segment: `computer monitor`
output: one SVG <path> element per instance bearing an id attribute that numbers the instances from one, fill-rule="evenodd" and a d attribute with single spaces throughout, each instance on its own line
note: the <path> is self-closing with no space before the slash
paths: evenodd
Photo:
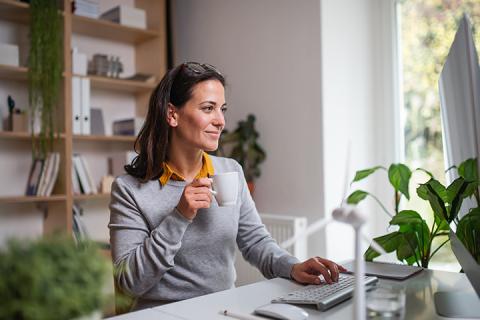
<path id="1" fill-rule="evenodd" d="M 445 159 L 445 167 L 457 166 L 468 158 L 478 158 L 477 165 L 480 165 L 480 105 L 480 69 L 472 33 L 472 27 L 468 18 L 465 14 L 460 22 L 456 35 L 440 75 L 439 84 L 439 89 L 441 108 L 443 143 Z M 452 249 L 467 277 L 474 288 L 475 293 L 436 292 L 434 297 L 437 314 L 447 317 L 475 318 L 480 320 L 480 266 L 458 238 L 454 232 L 450 231 Z M 460 212 L 460 216 L 466 213 L 471 207 L 475 206 L 474 200 L 465 199 Z M 452 182 L 457 176 L 457 170 L 449 170 L 447 174 L 447 183 Z"/>
<path id="2" fill-rule="evenodd" d="M 472 27 L 468 18 L 465 14 L 460 22 L 458 29 L 439 78 L 439 90 L 441 111 L 443 144 L 445 159 L 445 169 L 449 168 L 454 165 L 458 166 L 463 161 L 475 157 L 479 158 L 480 152 L 480 68 L 472 34 Z M 452 182 L 457 176 L 457 170 L 448 170 L 447 175 L 447 183 Z M 467 212 L 469 208 L 465 207 L 463 213 Z M 476 161 L 479 166 L 480 161 Z"/>

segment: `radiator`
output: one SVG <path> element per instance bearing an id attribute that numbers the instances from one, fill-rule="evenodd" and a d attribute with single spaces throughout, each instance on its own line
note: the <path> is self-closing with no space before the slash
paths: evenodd
<path id="1" fill-rule="evenodd" d="M 267 229 L 275 240 L 280 243 L 292 237 L 305 231 L 307 225 L 307 221 L 306 217 L 287 216 L 271 214 L 260 214 L 261 219 Z M 244 260 L 241 253 L 237 248 L 235 266 L 237 274 L 236 286 L 240 286 L 256 282 L 265 279 L 261 273 L 254 267 Z M 299 239 L 296 243 L 287 249 L 288 252 L 302 261 L 307 258 L 307 239 Z"/>

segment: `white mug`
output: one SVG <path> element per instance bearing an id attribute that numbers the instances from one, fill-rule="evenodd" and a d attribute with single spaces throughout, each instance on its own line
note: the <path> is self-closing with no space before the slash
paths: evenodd
<path id="1" fill-rule="evenodd" d="M 233 206 L 237 203 L 238 189 L 239 180 L 238 177 L 238 172 L 227 172 L 223 173 L 216 174 L 211 177 L 212 181 L 212 193 L 215 197 L 220 207 L 221 206 Z"/>

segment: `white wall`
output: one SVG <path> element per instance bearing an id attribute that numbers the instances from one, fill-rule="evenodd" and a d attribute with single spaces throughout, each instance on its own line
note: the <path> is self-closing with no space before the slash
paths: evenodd
<path id="1" fill-rule="evenodd" d="M 340 204 L 345 188 L 346 155 L 350 145 L 350 160 L 348 166 L 349 182 L 353 179 L 355 171 L 378 165 L 386 166 L 395 159 L 396 145 L 395 106 L 392 102 L 394 91 L 392 87 L 393 67 L 391 54 L 392 38 L 388 31 L 393 25 L 390 0 L 326 0 L 322 2 L 321 18 L 322 26 L 323 108 L 324 120 L 325 206 L 327 213 Z M 333 224 L 328 227 L 327 236 L 328 256 L 335 260 L 343 260 L 353 256 L 353 234 L 348 226 Z M 360 208 L 369 218 L 369 223 L 365 229 L 371 235 L 384 231 L 387 225 L 386 216 L 372 200 L 367 198 Z M 385 171 L 381 171 L 372 176 L 364 182 L 353 184 L 348 194 L 355 189 L 367 190 L 388 201 L 392 195 L 388 191 Z"/>
<path id="2" fill-rule="evenodd" d="M 260 212 L 308 216 L 310 221 L 323 216 L 323 163 L 321 99 L 320 30 L 320 2 L 315 0 L 294 1 L 284 0 L 243 1 L 227 0 L 173 0 L 174 56 L 176 63 L 191 60 L 210 63 L 217 66 L 227 77 L 227 102 L 229 106 L 227 118 L 227 128 L 234 128 L 238 120 L 245 118 L 248 113 L 254 113 L 257 118 L 257 128 L 260 133 L 260 143 L 267 151 L 267 160 L 262 166 L 262 175 L 258 180 L 254 198 Z M 310 247 L 312 253 L 321 254 L 325 253 L 324 236 L 316 236 Z"/>
<path id="3" fill-rule="evenodd" d="M 381 20 L 384 10 L 380 0 L 338 0 L 310 1 L 268 0 L 259 1 L 209 0 L 173 0 L 174 58 L 176 63 L 192 60 L 214 64 L 228 77 L 227 101 L 230 106 L 227 119 L 227 128 L 235 127 L 236 122 L 251 112 L 257 116 L 261 143 L 266 149 L 268 156 L 255 192 L 255 198 L 259 211 L 283 214 L 306 215 L 310 222 L 322 217 L 340 203 L 344 192 L 347 144 L 351 142 L 350 181 L 356 170 L 389 161 L 391 150 L 382 150 L 382 143 L 393 138 L 387 128 L 394 128 L 383 120 L 392 121 L 390 111 L 383 110 L 387 96 L 381 95 L 385 86 L 383 67 L 383 37 L 377 30 L 381 24 L 390 22 Z M 325 255 L 337 261 L 352 257 L 352 238 L 350 229 L 339 225 L 332 225 L 327 232 L 327 241 L 323 232 L 309 240 L 309 255 Z M 373 216 L 378 214 L 375 206 L 368 200 L 362 208 Z M 374 189 L 372 183 L 359 185 L 368 189 Z M 370 229 L 375 230 L 373 223 Z"/>

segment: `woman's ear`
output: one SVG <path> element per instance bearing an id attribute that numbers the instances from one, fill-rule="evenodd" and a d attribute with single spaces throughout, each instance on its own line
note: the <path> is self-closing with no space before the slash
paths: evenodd
<path id="1" fill-rule="evenodd" d="M 167 123 L 172 127 L 176 127 L 178 124 L 178 116 L 176 107 L 173 104 L 169 103 L 168 102 L 167 111 Z"/>

